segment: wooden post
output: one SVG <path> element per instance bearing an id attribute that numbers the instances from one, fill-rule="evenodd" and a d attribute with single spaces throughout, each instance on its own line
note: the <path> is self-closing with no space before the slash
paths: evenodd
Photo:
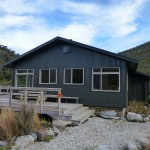
<path id="1" fill-rule="evenodd" d="M 58 113 L 60 117 L 61 109 L 61 99 L 62 93 L 61 95 L 61 90 L 59 90 L 58 93 Z"/>
<path id="2" fill-rule="evenodd" d="M 43 105 L 43 90 L 41 90 L 40 93 L 40 112 L 42 115 Z"/>
<path id="3" fill-rule="evenodd" d="M 126 108 L 123 108 L 122 112 L 123 118 L 125 115 Z"/>
<path id="4" fill-rule="evenodd" d="M 11 88 L 10 90 L 10 98 L 9 105 L 11 108 L 12 100 L 12 92 L 13 92 Z"/>
<path id="5" fill-rule="evenodd" d="M 27 105 L 27 89 L 25 89 L 24 96 L 24 104 Z"/>

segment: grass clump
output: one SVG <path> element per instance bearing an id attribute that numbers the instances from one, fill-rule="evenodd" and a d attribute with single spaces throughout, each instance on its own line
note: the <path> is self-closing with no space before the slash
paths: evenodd
<path id="1" fill-rule="evenodd" d="M 22 135 L 25 135 L 35 131 L 36 130 L 42 127 L 41 126 L 40 120 L 32 107 L 25 105 L 23 105 L 20 112 L 15 113 L 10 109 L 12 108 L 3 108 L 0 114 L 0 140 L 8 140 L 10 142 L 14 136 L 15 137 Z"/>
<path id="2" fill-rule="evenodd" d="M 139 114 L 150 115 L 150 108 L 145 108 L 144 105 L 145 107 L 145 102 L 141 101 L 130 101 L 129 104 L 128 109 L 127 107 L 127 112 L 134 112 Z"/>
<path id="3" fill-rule="evenodd" d="M 53 139 L 55 139 L 51 136 L 49 135 L 45 137 L 44 138 L 44 142 L 49 142 Z"/>
<path id="4" fill-rule="evenodd" d="M 6 140 L 10 141 L 14 136 L 18 135 L 18 127 L 16 119 L 16 116 L 14 112 L 9 108 L 3 108 L 0 115 L 0 140 L 8 139 Z"/>

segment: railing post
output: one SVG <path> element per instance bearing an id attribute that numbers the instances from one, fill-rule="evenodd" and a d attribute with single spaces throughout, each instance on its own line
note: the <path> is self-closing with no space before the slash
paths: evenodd
<path id="1" fill-rule="evenodd" d="M 62 98 L 61 90 L 59 90 L 58 93 L 58 113 L 60 117 L 61 109 L 61 96 Z"/>
<path id="2" fill-rule="evenodd" d="M 40 112 L 42 115 L 43 107 L 43 90 L 41 90 L 40 93 Z"/>
<path id="3" fill-rule="evenodd" d="M 9 104 L 10 108 L 12 104 L 12 94 L 13 92 L 11 88 L 10 90 L 10 99 Z"/>
<path id="4" fill-rule="evenodd" d="M 24 104 L 27 105 L 27 89 L 25 89 L 24 98 Z"/>

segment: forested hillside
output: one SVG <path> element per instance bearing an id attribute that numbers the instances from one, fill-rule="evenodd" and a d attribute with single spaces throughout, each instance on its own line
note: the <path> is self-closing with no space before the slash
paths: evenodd
<path id="1" fill-rule="evenodd" d="M 148 43 L 145 43 L 141 45 L 134 48 L 132 48 L 128 50 L 126 50 L 118 54 L 124 55 L 128 57 L 133 58 L 139 60 L 138 71 L 145 73 L 150 74 L 150 42 L 146 42 Z"/>
<path id="2" fill-rule="evenodd" d="M 5 63 L 9 61 L 14 59 L 15 58 L 19 56 L 19 55 L 14 52 L 14 51 L 10 49 L 6 46 L 2 45 L 0 45 L 0 85 L 5 85 L 10 83 L 11 77 L 11 69 L 2 69 L 1 66 Z"/>

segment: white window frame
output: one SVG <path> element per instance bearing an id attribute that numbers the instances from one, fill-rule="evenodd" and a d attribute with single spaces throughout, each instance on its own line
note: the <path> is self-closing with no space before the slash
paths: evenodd
<path id="1" fill-rule="evenodd" d="M 18 83 L 17 78 L 18 80 L 17 76 L 20 75 L 26 75 L 26 86 L 27 88 L 28 75 L 33 75 L 33 79 L 32 86 L 32 88 L 34 84 L 34 69 L 16 69 L 15 72 L 15 87 L 17 87 L 17 81 Z M 27 72 L 25 73 L 18 73 L 19 70 L 27 70 Z M 33 72 L 31 73 L 30 74 L 29 70 L 32 70 Z"/>
<path id="2" fill-rule="evenodd" d="M 84 68 L 64 68 L 63 82 L 64 85 L 84 85 Z M 73 75 L 73 69 L 82 69 L 83 71 L 83 83 L 72 83 L 73 77 L 72 79 Z M 66 83 L 65 80 L 65 70 L 68 70 L 66 69 L 71 70 L 71 83 Z"/>
<path id="3" fill-rule="evenodd" d="M 103 67 L 97 68 L 99 67 L 96 67 L 92 68 L 92 84 L 91 82 L 92 86 L 91 85 L 92 89 L 90 90 L 95 91 L 109 92 L 120 92 L 120 67 Z M 102 90 L 102 75 L 105 74 L 118 74 L 119 76 L 119 86 L 118 90 Z M 99 89 L 94 89 L 93 86 L 93 75 L 96 74 L 100 75 L 100 89 L 98 90 Z M 119 72 L 102 72 L 102 68 L 103 70 L 105 68 L 118 68 L 119 70 Z M 93 72 L 93 69 L 100 69 L 100 72 Z"/>
<path id="4" fill-rule="evenodd" d="M 50 68 L 48 69 L 39 69 L 39 84 L 57 84 L 57 68 Z M 43 70 L 48 70 L 49 72 L 49 83 L 42 83 L 41 80 L 42 75 L 41 71 Z M 51 83 L 50 80 L 50 70 L 51 70 L 54 69 L 56 70 L 56 82 L 55 83 Z"/>

